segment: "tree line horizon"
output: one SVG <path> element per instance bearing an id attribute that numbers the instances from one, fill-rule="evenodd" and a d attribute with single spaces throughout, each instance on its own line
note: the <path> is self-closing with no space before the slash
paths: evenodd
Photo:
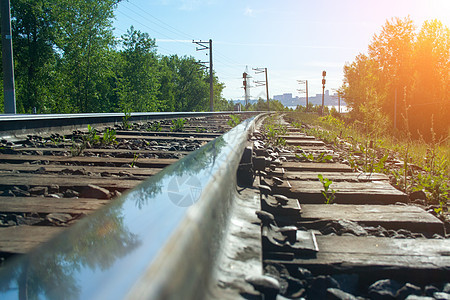
<path id="1" fill-rule="evenodd" d="M 371 42 L 368 46 L 368 54 L 360 53 L 353 62 L 344 65 L 344 82 L 340 90 L 347 103 L 351 108 L 350 116 L 354 119 L 369 124 L 373 130 L 383 134 L 395 128 L 416 138 L 423 138 L 428 141 L 441 139 L 443 142 L 450 134 L 450 29 L 438 20 L 428 20 L 418 29 L 410 17 L 387 20 L 380 33 L 374 35 Z"/>
<path id="2" fill-rule="evenodd" d="M 155 39 L 131 26 L 125 34 L 116 39 L 113 34 L 114 11 L 122 0 L 89 1 L 75 0 L 13 0 L 11 4 L 11 10 L 17 113 L 67 113 L 157 111 L 209 111 L 209 75 L 192 56 L 165 55 L 158 54 Z M 450 133 L 450 123 L 447 117 L 450 111 L 450 29 L 437 20 L 425 21 L 418 31 L 410 17 L 387 20 L 380 33 L 374 35 L 366 53 L 359 54 L 352 63 L 345 63 L 343 84 L 338 91 L 350 108 L 350 119 L 372 124 L 378 130 L 388 131 L 394 127 L 428 139 L 434 134 L 440 137 L 447 137 Z M 225 86 L 214 73 L 214 110 L 233 110 L 233 103 L 223 98 L 222 93 Z M 282 104 L 275 102 L 270 108 L 283 110 Z M 263 103 L 246 108 L 259 109 Z M 3 98 L 3 84 L 1 94 Z M 3 104 L 0 109 L 3 113 Z"/>

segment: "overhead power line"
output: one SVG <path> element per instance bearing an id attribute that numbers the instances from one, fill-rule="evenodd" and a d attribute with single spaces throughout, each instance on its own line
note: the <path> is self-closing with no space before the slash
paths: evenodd
<path id="1" fill-rule="evenodd" d="M 194 41 L 193 39 L 192 43 L 196 44 L 200 47 L 196 47 L 196 51 L 209 50 L 209 55 L 210 61 L 209 61 L 210 81 L 210 111 L 214 111 L 213 96 L 213 60 L 212 43 L 212 39 L 209 39 L 209 41 Z"/>
<path id="2" fill-rule="evenodd" d="M 253 68 L 253 69 L 255 72 L 255 74 L 265 73 L 265 83 L 264 85 L 264 81 L 254 81 L 257 87 L 258 86 L 264 86 L 265 84 L 266 88 L 267 102 L 268 111 L 270 111 L 269 100 L 268 82 L 268 79 L 267 68 Z"/>

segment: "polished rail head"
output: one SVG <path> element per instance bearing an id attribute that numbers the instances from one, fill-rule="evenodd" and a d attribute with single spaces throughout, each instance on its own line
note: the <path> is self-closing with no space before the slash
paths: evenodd
<path id="1" fill-rule="evenodd" d="M 235 190 L 236 171 L 249 134 L 254 126 L 255 117 L 243 122 L 230 131 L 150 178 L 97 212 L 85 218 L 48 243 L 8 264 L 0 269 L 0 299 L 16 299 L 25 296 L 52 299 L 134 299 L 138 298 L 155 299 L 198 299 L 203 297 L 214 265 L 214 261 L 221 247 L 221 239 L 228 217 L 227 213 L 232 201 L 231 195 Z"/>

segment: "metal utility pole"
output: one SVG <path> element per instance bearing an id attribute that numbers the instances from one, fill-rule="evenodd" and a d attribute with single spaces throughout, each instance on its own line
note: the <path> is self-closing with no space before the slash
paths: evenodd
<path id="1" fill-rule="evenodd" d="M 210 83 L 210 111 L 214 111 L 214 107 L 213 98 L 214 95 L 213 90 L 213 65 L 212 44 L 212 39 L 209 39 L 209 41 L 194 41 L 194 40 L 191 42 L 201 46 L 196 48 L 196 51 L 207 50 L 209 49 L 209 59 L 210 57 L 209 63 Z M 200 62 L 200 64 L 206 63 L 204 62 Z"/>
<path id="2" fill-rule="evenodd" d="M 323 71 L 322 74 L 323 77 L 322 82 L 323 87 L 322 96 L 322 101 L 321 114 L 319 115 L 323 116 L 324 112 L 324 93 L 326 80 L 325 79 L 326 75 L 326 71 Z"/>
<path id="3" fill-rule="evenodd" d="M 341 113 L 340 102 L 341 96 L 343 95 L 342 90 L 338 89 L 331 89 L 337 94 L 338 100 L 338 113 Z"/>
<path id="4" fill-rule="evenodd" d="M 306 93 L 306 105 L 305 112 L 309 111 L 308 110 L 308 80 L 297 80 L 299 84 L 305 84 L 305 89 L 298 89 L 298 92 L 301 93 Z"/>
<path id="5" fill-rule="evenodd" d="M 340 101 L 341 95 L 339 91 L 338 94 L 338 113 L 341 113 L 340 106 Z"/>
<path id="6" fill-rule="evenodd" d="M 266 86 L 267 104 L 267 108 L 269 112 L 270 110 L 269 98 L 268 83 L 268 79 L 267 68 L 253 68 L 253 69 L 255 72 L 255 74 L 264 73 L 265 73 L 265 83 L 262 81 L 255 81 L 256 86 L 264 86 L 264 85 Z"/>
<path id="7" fill-rule="evenodd" d="M 15 96 L 14 73 L 13 57 L 12 38 L 10 15 L 10 4 L 9 0 L 1 0 L 1 22 L 2 30 L 1 28 L 2 42 L 2 55 L 3 77 L 4 101 L 4 112 L 8 114 L 16 114 L 16 101 Z"/>
<path id="8" fill-rule="evenodd" d="M 397 129 L 397 88 L 395 88 L 394 106 L 394 129 Z"/>

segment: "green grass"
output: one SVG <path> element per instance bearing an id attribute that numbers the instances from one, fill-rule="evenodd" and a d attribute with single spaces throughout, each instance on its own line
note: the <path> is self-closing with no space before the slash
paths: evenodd
<path id="1" fill-rule="evenodd" d="M 172 120 L 172 126 L 170 127 L 170 131 L 173 132 L 182 132 L 184 129 L 184 125 L 186 122 L 186 120 L 182 118 L 178 118 L 180 119 L 176 119 Z"/>
<path id="2" fill-rule="evenodd" d="M 227 123 L 230 127 L 234 127 L 241 123 L 241 120 L 239 115 L 229 115 L 229 119 L 230 118 L 227 122 Z"/>
<path id="3" fill-rule="evenodd" d="M 269 142 L 274 145 L 276 146 L 280 145 L 285 146 L 286 144 L 286 140 L 282 137 L 281 136 L 286 134 L 287 132 L 287 127 L 284 125 L 280 124 L 280 116 L 277 114 L 268 117 L 264 120 L 263 127 L 266 134 Z"/>
<path id="4" fill-rule="evenodd" d="M 363 145 L 370 144 L 370 140 L 374 144 L 376 149 L 384 149 L 400 153 L 408 147 L 410 162 L 422 168 L 427 168 L 426 158 L 428 153 L 432 152 L 436 164 L 432 167 L 437 168 L 439 164 L 439 169 L 444 171 L 446 177 L 450 177 L 450 136 L 445 142 L 438 144 L 427 143 L 422 140 L 417 140 L 409 142 L 405 139 L 398 138 L 393 136 L 383 135 L 371 132 L 365 132 L 360 123 L 352 124 L 347 124 L 341 120 L 328 116 L 324 117 L 320 117 L 314 114 L 309 114 L 297 112 L 289 115 L 298 123 L 301 122 L 308 125 L 319 126 L 308 131 L 319 138 L 324 138 L 326 142 L 332 141 L 337 137 L 344 140 L 358 148 L 357 144 Z"/>
<path id="5" fill-rule="evenodd" d="M 296 124 L 300 123 L 309 125 L 309 129 L 305 129 L 306 133 L 317 137 L 326 142 L 346 149 L 347 160 L 353 169 L 370 173 L 374 172 L 387 174 L 394 177 L 397 187 L 406 192 L 421 190 L 425 192 L 430 203 L 439 205 L 438 213 L 443 213 L 446 208 L 449 199 L 450 181 L 450 138 L 444 140 L 427 143 L 423 140 L 412 140 L 410 135 L 406 134 L 401 137 L 389 135 L 387 131 L 380 130 L 372 124 L 359 122 L 347 123 L 330 115 L 324 117 L 320 117 L 314 114 L 296 112 L 288 115 L 288 119 Z M 403 163 L 393 168 L 388 162 L 392 159 L 397 159 Z"/>

